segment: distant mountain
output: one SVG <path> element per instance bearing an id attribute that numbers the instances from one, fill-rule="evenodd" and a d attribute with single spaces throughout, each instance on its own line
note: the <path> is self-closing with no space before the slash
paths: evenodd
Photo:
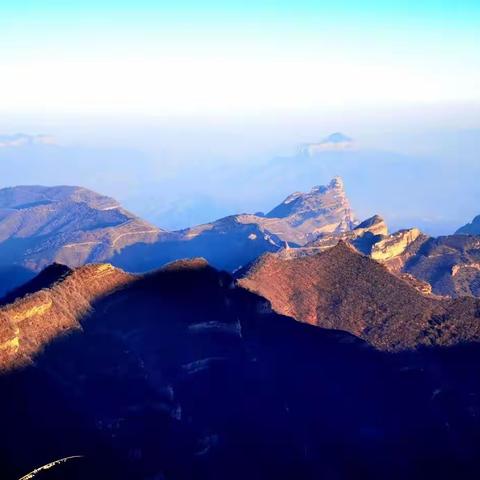
<path id="1" fill-rule="evenodd" d="M 155 241 L 166 232 L 140 219 L 122 208 L 115 200 L 80 187 L 61 186 L 57 187 L 25 186 L 0 189 L 0 270 L 13 266 L 35 272 L 54 262 L 58 262 L 73 267 L 89 262 L 103 261 L 126 246 L 140 241 L 147 242 Z M 3 291 L 16 286 L 9 283 L 8 278 L 2 278 Z"/>
<path id="2" fill-rule="evenodd" d="M 0 148 L 13 148 L 26 146 L 39 145 L 51 145 L 55 143 L 54 137 L 47 135 L 30 135 L 19 133 L 11 135 L 0 135 Z"/>
<path id="3" fill-rule="evenodd" d="M 367 341 L 378 349 L 393 351 L 415 348 L 422 345 L 451 345 L 471 341 L 480 341 L 480 300 L 469 298 L 450 300 L 423 295 L 408 283 L 388 272 L 386 268 L 370 258 L 361 254 L 341 240 L 336 246 L 321 253 L 305 256 L 297 256 L 294 249 L 262 256 L 238 281 L 241 286 L 268 299 L 277 313 L 294 317 L 299 321 L 326 328 L 347 331 Z"/>
<path id="4" fill-rule="evenodd" d="M 117 254 L 111 260 L 113 264 L 129 271 L 146 271 L 156 268 L 165 263 L 181 258 L 204 257 L 216 268 L 232 271 L 252 261 L 264 252 L 278 250 L 287 242 L 293 245 L 303 245 L 324 233 L 343 232 L 355 227 L 356 221 L 345 193 L 343 183 L 340 178 L 334 178 L 328 185 L 315 187 L 308 193 L 297 192 L 289 196 L 279 205 L 273 209 L 265 216 L 249 214 L 243 214 L 226 217 L 213 222 L 176 232 L 171 236 L 160 237 L 157 242 L 146 245 L 137 243 Z"/>
<path id="5" fill-rule="evenodd" d="M 300 147 L 300 153 L 309 156 L 315 156 L 315 155 L 323 152 L 349 150 L 353 148 L 354 144 L 353 139 L 339 132 L 337 132 L 330 135 L 321 141 L 317 143 L 313 143 L 305 144 Z"/>
<path id="6" fill-rule="evenodd" d="M 477 472 L 480 467 L 479 427 L 480 389 L 478 379 L 480 352 L 478 344 L 459 344 L 453 348 L 426 348 L 400 353 L 381 353 L 351 334 L 310 326 L 273 313 L 267 301 L 237 286 L 230 275 L 216 271 L 200 259 L 179 262 L 144 276 L 130 275 L 106 264 L 81 267 L 61 277 L 53 285 L 0 308 L 0 358 L 1 362 L 0 395 L 0 462 L 3 478 L 18 478 L 37 467 L 66 456 L 83 455 L 78 459 L 52 470 L 52 478 L 88 478 L 197 480 L 295 478 L 305 480 L 325 478 L 348 480 L 355 478 L 381 479 L 470 478 L 463 472 Z M 467 320 L 459 314 L 475 303 L 473 299 L 457 302 L 457 322 L 440 314 L 424 324 L 422 313 L 431 300 L 418 295 L 372 260 L 355 253 L 344 245 L 313 258 L 278 260 L 279 271 L 263 281 L 288 295 L 296 287 L 298 305 L 322 301 L 334 326 L 351 313 L 353 326 L 374 325 L 374 331 L 361 333 L 374 339 L 384 325 L 387 342 L 402 337 L 402 347 L 415 342 L 419 331 L 421 343 L 474 339 L 479 318 Z M 325 287 L 313 299 L 309 285 Z M 410 313 L 419 313 L 407 325 L 402 320 Z M 390 319 L 388 313 L 393 305 L 399 308 Z M 293 265 L 292 277 L 283 274 Z M 465 330 L 471 320 L 472 330 Z"/>
<path id="7" fill-rule="evenodd" d="M 467 235 L 480 235 L 480 215 L 477 215 L 472 221 L 472 222 L 467 224 L 460 228 L 455 232 L 456 234 Z"/>

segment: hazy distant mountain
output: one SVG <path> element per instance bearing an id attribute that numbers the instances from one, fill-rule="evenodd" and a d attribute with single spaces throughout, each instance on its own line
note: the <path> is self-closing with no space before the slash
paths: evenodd
<path id="1" fill-rule="evenodd" d="M 59 262 L 72 267 L 81 265 L 87 262 L 101 261 L 109 257 L 126 246 L 139 241 L 148 242 L 157 240 L 164 232 L 142 220 L 122 208 L 115 200 L 80 187 L 61 186 L 57 187 L 20 186 L 0 190 L 0 268 L 14 266 L 32 271 L 38 271 L 53 262 Z M 2 278 L 3 291 L 13 286 L 8 278 Z"/>
<path id="2" fill-rule="evenodd" d="M 276 251 L 287 242 L 293 245 L 303 245 L 317 237 L 322 233 L 342 232 L 350 230 L 355 224 L 355 219 L 346 196 L 341 179 L 335 178 L 326 186 L 315 187 L 308 193 L 293 193 L 266 215 L 243 214 L 226 217 L 213 222 L 176 232 L 170 237 L 161 237 L 159 241 L 148 245 L 136 244 L 126 249 L 112 258 L 112 263 L 129 271 L 147 271 L 173 260 L 200 256 L 205 258 L 216 268 L 232 271 L 250 262 L 266 251 Z"/>
<path id="3" fill-rule="evenodd" d="M 477 215 L 472 221 L 472 222 L 467 224 L 460 228 L 455 232 L 456 234 L 467 235 L 480 235 L 480 215 Z"/>
<path id="4" fill-rule="evenodd" d="M 0 390 L 7 393 L 0 396 L 0 464 L 4 478 L 16 478 L 54 459 L 76 454 L 84 457 L 53 470 L 55 478 L 87 478 L 200 480 L 294 478 L 308 479 L 331 478 L 349 480 L 353 478 L 386 479 L 463 478 L 455 473 L 480 469 L 478 431 L 480 350 L 478 344 L 459 344 L 454 348 L 434 348 L 391 354 L 377 351 L 348 333 L 313 327 L 273 313 L 267 301 L 240 288 L 228 274 L 215 271 L 201 259 L 179 262 L 145 276 L 129 275 L 106 264 L 85 266 L 62 274 L 57 283 L 0 308 Z M 398 348 L 418 343 L 455 343 L 471 338 L 478 329 L 478 318 L 461 316 L 476 304 L 473 300 L 459 301 L 456 320 L 442 316 L 424 316 L 435 302 L 417 294 L 375 262 L 342 246 L 303 260 L 279 260 L 273 278 L 262 278 L 268 290 L 274 287 L 286 296 L 297 289 L 296 305 L 322 304 L 334 329 L 349 317 L 351 327 L 373 326 L 373 330 L 360 333 L 371 338 L 384 333 L 386 343 L 399 338 Z M 418 314 L 404 324 L 406 314 Z M 325 287 L 313 295 L 312 287 Z"/>
<path id="5" fill-rule="evenodd" d="M 12 148 L 28 146 L 39 145 L 51 145 L 55 144 L 55 140 L 52 136 L 46 135 L 29 135 L 21 133 L 10 135 L 0 135 L 0 148 Z"/>
<path id="6" fill-rule="evenodd" d="M 353 139 L 339 132 L 337 132 L 330 135 L 324 139 L 320 142 L 316 143 L 311 143 L 302 145 L 299 150 L 301 154 L 309 156 L 314 156 L 322 152 L 333 151 L 339 151 L 352 149 L 354 145 Z"/>

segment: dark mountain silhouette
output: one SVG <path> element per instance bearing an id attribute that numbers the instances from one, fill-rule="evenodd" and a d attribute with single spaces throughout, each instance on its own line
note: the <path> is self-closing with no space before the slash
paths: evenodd
<path id="1" fill-rule="evenodd" d="M 0 439 L 0 464 L 3 478 L 16 478 L 38 466 L 69 455 L 84 455 L 46 478 L 74 478 L 141 479 L 264 479 L 268 478 L 337 479 L 467 478 L 479 468 L 480 355 L 478 345 L 463 345 L 447 349 L 427 349 L 398 354 L 381 353 L 347 333 L 320 329 L 271 312 L 267 301 L 233 284 L 232 276 L 213 270 L 203 259 L 176 263 L 145 276 L 133 277 L 105 265 L 80 267 L 50 288 L 18 300 L 9 314 L 21 331 L 18 349 L 34 362 L 6 372 L 0 378 L 0 413 L 2 428 Z M 43 304 L 43 294 L 49 297 L 53 304 L 22 320 L 17 316 Z M 58 325 L 63 314 L 67 317 L 50 339 L 41 333 L 47 324 Z M 5 313 L 10 306 L 1 308 L 0 329 L 5 330 Z M 33 350 L 28 343 L 42 347 Z"/>

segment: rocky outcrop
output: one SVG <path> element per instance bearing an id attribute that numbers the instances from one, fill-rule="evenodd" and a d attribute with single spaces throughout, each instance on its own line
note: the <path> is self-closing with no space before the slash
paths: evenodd
<path id="1" fill-rule="evenodd" d="M 317 186 L 307 193 L 297 192 L 287 197 L 283 202 L 268 213 L 265 218 L 258 219 L 259 223 L 280 237 L 283 241 L 293 242 L 299 245 L 304 245 L 322 233 L 338 233 L 351 230 L 357 223 L 348 201 L 341 178 L 336 177 L 326 186 Z"/>
<path id="2" fill-rule="evenodd" d="M 337 246 L 318 254 L 291 258 L 276 254 L 267 254 L 260 258 L 238 282 L 241 286 L 268 299 L 276 312 L 293 317 L 300 321 L 321 327 L 347 331 L 366 340 L 377 348 L 390 351 L 415 348 L 422 345 L 453 345 L 466 341 L 480 341 L 480 300 L 469 299 L 449 300 L 423 295 L 411 285 L 411 279 L 404 280 L 388 272 L 386 268 L 370 258 L 359 254 L 352 246 L 340 241 Z"/>
<path id="3" fill-rule="evenodd" d="M 341 241 L 346 242 L 353 246 L 359 251 L 365 254 L 370 254 L 375 243 L 380 241 L 386 237 L 388 230 L 386 223 L 379 215 L 375 215 L 362 222 L 353 229 L 342 233 L 326 234 L 322 234 L 315 240 L 298 249 L 299 255 L 315 254 L 335 246 Z"/>
<path id="4" fill-rule="evenodd" d="M 379 261 L 386 261 L 403 254 L 409 246 L 419 238 L 423 234 L 416 228 L 405 230 L 401 230 L 374 244 L 372 248 L 371 255 L 372 258 Z"/>

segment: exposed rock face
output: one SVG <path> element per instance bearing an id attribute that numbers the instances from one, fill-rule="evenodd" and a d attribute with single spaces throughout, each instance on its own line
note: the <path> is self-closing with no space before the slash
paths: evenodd
<path id="1" fill-rule="evenodd" d="M 465 341 L 480 341 L 480 301 L 472 299 L 446 300 L 424 296 L 408 283 L 389 273 L 386 268 L 369 258 L 360 254 L 344 242 L 340 242 L 337 246 L 319 254 L 302 257 L 288 258 L 281 254 L 265 254 L 239 281 L 240 285 L 268 299 L 277 312 L 317 326 L 347 331 L 366 340 L 377 348 L 385 350 L 397 350 L 413 348 L 423 345 L 452 345 Z"/>
<path id="2" fill-rule="evenodd" d="M 36 272 L 55 261 L 72 267 L 79 266 L 87 262 L 99 262 L 105 260 L 126 246 L 138 242 L 150 242 L 156 240 L 165 232 L 136 217 L 122 208 L 115 200 L 80 187 L 56 187 L 22 186 L 0 189 L 0 265 L 16 265 Z"/>
<path id="3" fill-rule="evenodd" d="M 101 266 L 83 267 L 41 293 L 31 310 L 11 310 L 10 314 L 31 315 L 21 323 L 49 326 L 52 309 L 57 308 L 57 293 L 79 273 L 65 300 L 65 316 L 87 307 L 89 312 L 74 321 L 64 320 L 71 334 L 61 335 L 34 356 L 34 363 L 0 376 L 0 417 L 0 466 L 4 478 L 18 478 L 38 466 L 69 455 L 84 454 L 83 458 L 52 471 L 59 478 L 88 478 L 197 480 L 290 478 L 311 479 L 326 478 L 411 479 L 463 477 L 457 472 L 477 472 L 480 466 L 479 431 L 480 387 L 478 381 L 479 345 L 460 345 L 451 349 L 428 349 L 400 354 L 379 353 L 351 334 L 309 326 L 272 313 L 267 301 L 233 285 L 230 275 L 214 271 L 202 260 L 178 262 L 151 274 L 130 281 L 94 301 L 74 300 L 104 270 L 117 279 L 126 275 Z M 35 329 L 25 330 L 18 347 L 40 340 Z M 365 294 L 364 277 L 360 276 L 356 286 Z M 366 257 L 358 257 L 379 269 L 384 269 Z M 0 330 L 10 330 L 3 315 Z M 409 337 L 411 330 L 400 325 L 399 330 Z M 13 305 L 30 302 L 35 293 Z M 17 348 L 13 338 L 7 348 Z M 376 296 L 368 300 L 378 306 Z M 338 305 L 339 315 L 346 306 Z"/>
<path id="4" fill-rule="evenodd" d="M 381 261 L 385 261 L 403 254 L 409 246 L 419 238 L 423 234 L 416 228 L 405 230 L 399 231 L 376 243 L 372 248 L 371 257 L 376 260 Z"/>
<path id="5" fill-rule="evenodd" d="M 193 227 L 176 233 L 170 237 L 162 237 L 159 242 L 149 245 L 138 244 L 126 249 L 111 259 L 112 263 L 129 271 L 148 271 L 168 262 L 181 258 L 204 257 L 216 268 L 233 271 L 249 263 L 265 252 L 278 250 L 287 242 L 293 245 L 303 245 L 324 233 L 338 233 L 350 230 L 355 224 L 355 219 L 346 196 L 341 179 L 335 178 L 326 186 L 315 187 L 308 193 L 296 193 L 291 195 L 265 216 L 244 214 L 226 217 L 211 223 Z"/>
<path id="6" fill-rule="evenodd" d="M 309 243 L 302 248 L 297 249 L 300 255 L 309 254 L 315 254 L 337 245 L 339 241 L 344 241 L 355 247 L 359 251 L 365 254 L 370 254 L 374 244 L 380 241 L 386 237 L 388 230 L 386 223 L 378 214 L 362 222 L 353 229 L 342 233 L 328 234 L 322 234 L 315 240 Z"/>
<path id="7" fill-rule="evenodd" d="M 480 235 L 480 214 L 473 219 L 471 223 L 467 224 L 460 228 L 454 233 L 456 234 L 467 235 Z"/>
<path id="8" fill-rule="evenodd" d="M 295 193 L 287 197 L 283 202 L 268 213 L 265 220 L 261 221 L 269 230 L 278 235 L 282 240 L 303 245 L 321 233 L 337 233 L 351 230 L 357 223 L 348 201 L 341 178 L 336 177 L 326 186 L 316 186 L 308 193 Z"/>
<path id="9" fill-rule="evenodd" d="M 359 235 L 364 234 L 368 232 L 376 236 L 384 236 L 388 235 L 388 229 L 387 225 L 385 221 L 380 215 L 375 215 L 365 220 L 356 226 L 355 229 L 356 234 Z"/>

